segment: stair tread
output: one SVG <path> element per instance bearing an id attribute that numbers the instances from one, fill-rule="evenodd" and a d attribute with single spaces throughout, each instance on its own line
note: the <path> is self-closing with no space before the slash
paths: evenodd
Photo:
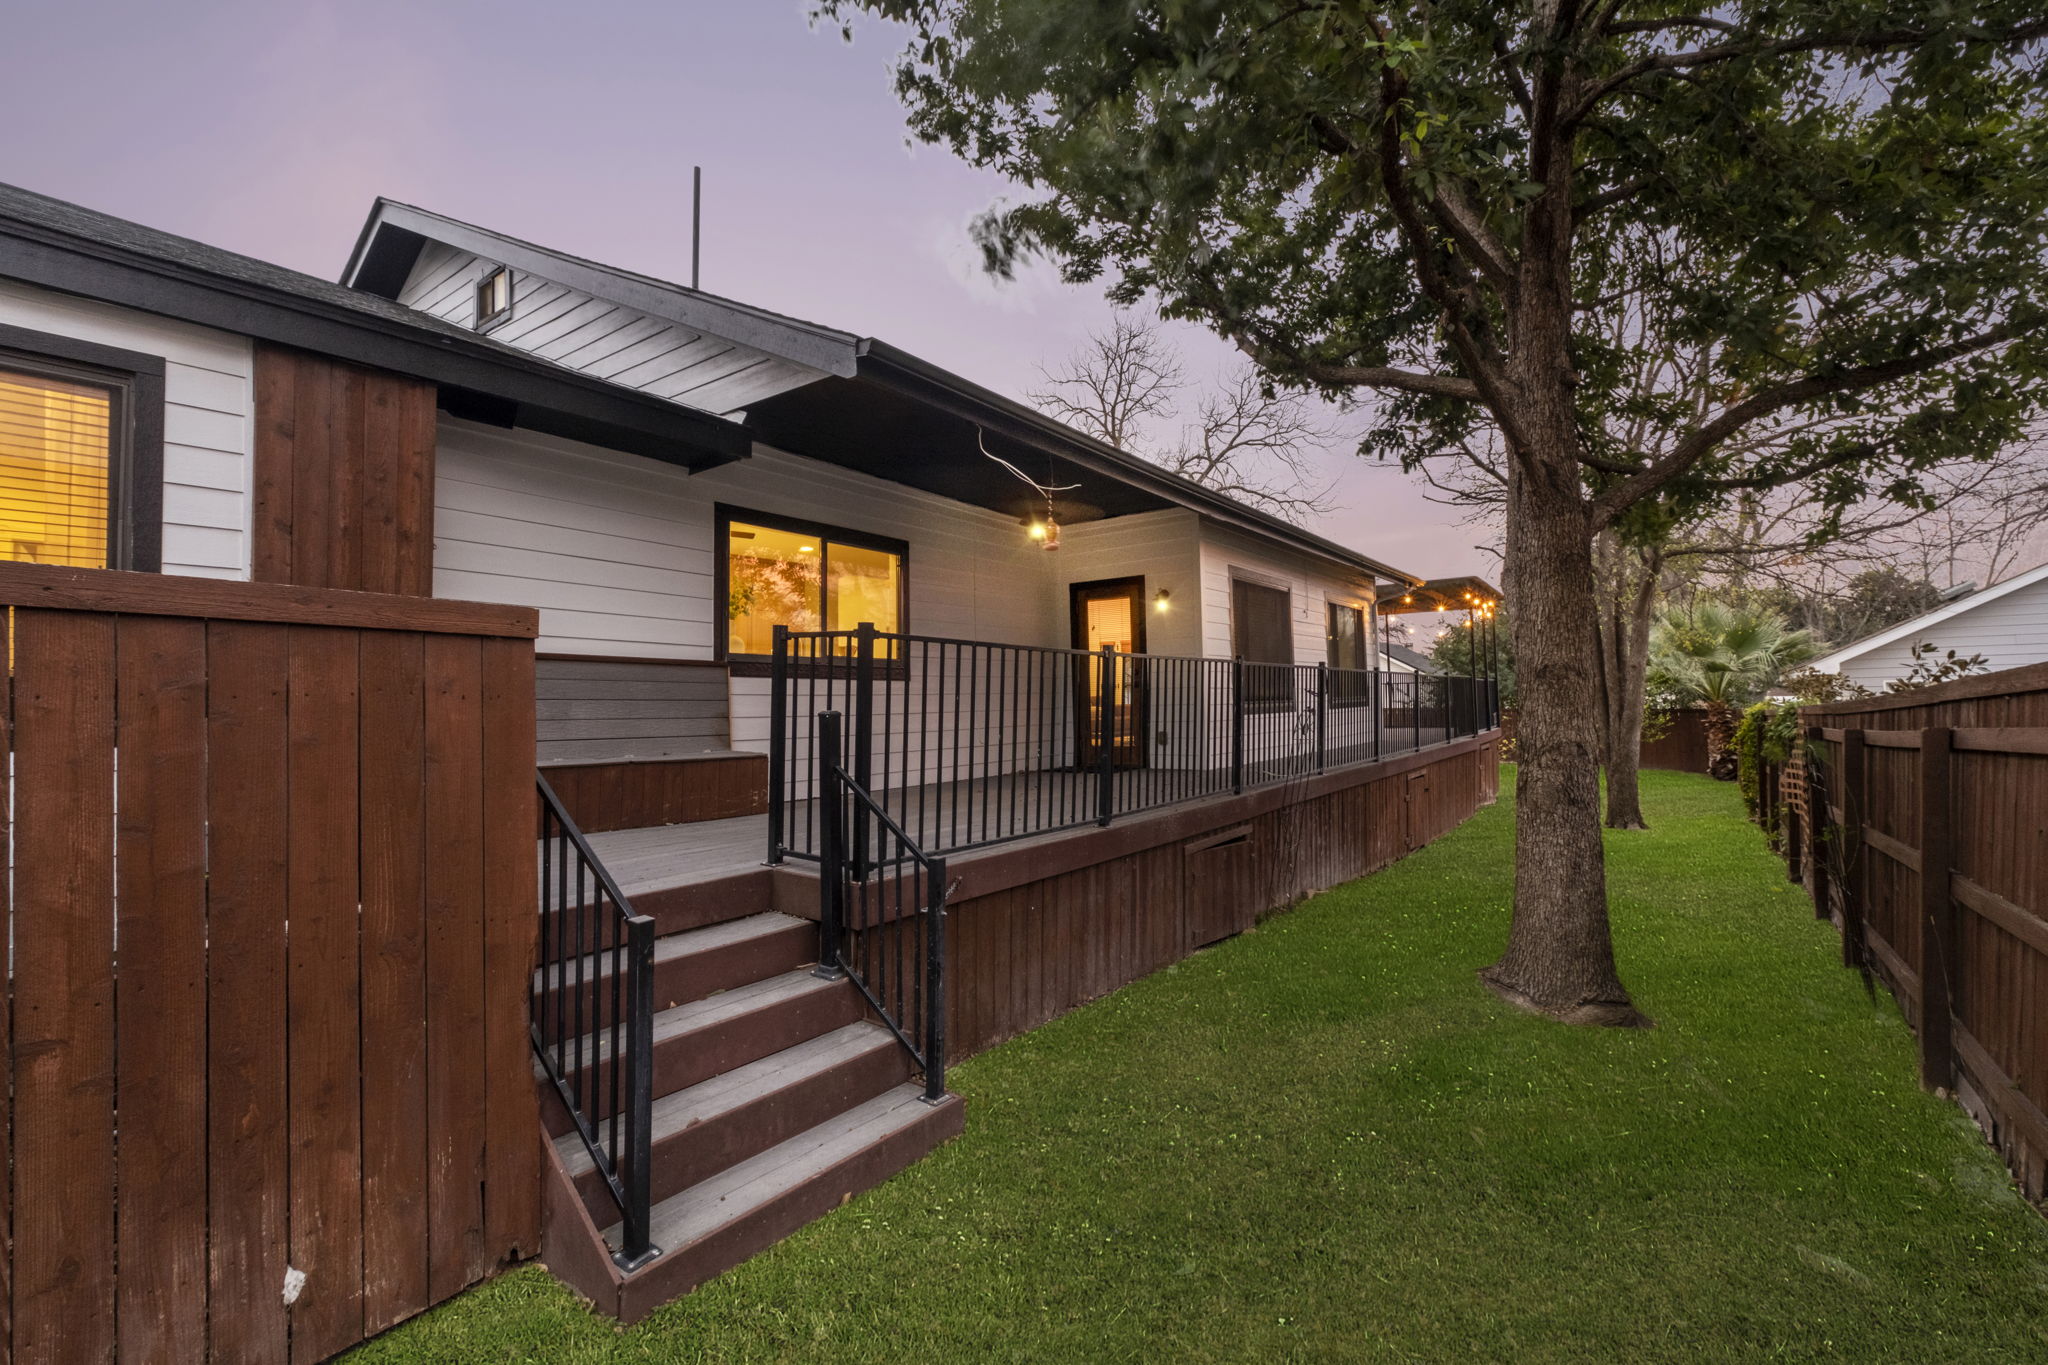
<path id="1" fill-rule="evenodd" d="M 697 1030 L 714 1026 L 759 1010 L 767 1009 L 814 994 L 845 989 L 845 980 L 819 977 L 810 968 L 799 968 L 657 1011 L 652 1017 L 652 1041 L 655 1046 Z M 611 1033 L 608 1029 L 583 1035 L 583 1054 L 592 1065 L 610 1056 Z M 573 1038 L 564 1045 L 572 1051 L 577 1045 Z"/>
<path id="2" fill-rule="evenodd" d="M 650 1138 L 657 1143 L 695 1124 L 706 1122 L 772 1092 L 807 1080 L 877 1049 L 897 1047 L 895 1039 L 879 1025 L 863 1022 L 850 1024 L 699 1083 L 656 1099 L 651 1106 Z M 581 1176 L 595 1164 L 579 1137 L 572 1131 L 556 1139 L 557 1149 L 570 1175 Z M 609 1134 L 609 1119 L 599 1124 L 600 1139 Z"/>
<path id="3" fill-rule="evenodd" d="M 653 955 L 657 966 L 703 953 L 721 950 L 780 933 L 809 928 L 811 921 L 773 911 L 759 913 L 694 929 L 663 935 L 655 939 Z M 609 952 L 584 956 L 585 972 L 598 975 L 609 974 L 612 958 Z M 543 971 L 535 971 L 535 989 L 544 989 Z M 574 979 L 577 960 L 569 960 L 569 976 Z"/>
<path id="4" fill-rule="evenodd" d="M 667 1253 L 684 1248 L 759 1209 L 875 1143 L 915 1126 L 934 1111 L 922 1098 L 922 1086 L 908 1082 L 890 1090 L 653 1206 L 650 1219 L 653 1241 Z M 620 1230 L 616 1224 L 605 1234 L 615 1242 Z"/>

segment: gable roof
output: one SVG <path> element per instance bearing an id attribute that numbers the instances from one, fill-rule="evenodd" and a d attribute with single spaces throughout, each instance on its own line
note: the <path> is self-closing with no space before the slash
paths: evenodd
<path id="1" fill-rule="evenodd" d="M 1373 576 L 1419 584 L 1415 576 L 1179 476 L 876 338 L 863 337 L 614 267 L 381 197 L 375 202 L 342 276 L 343 284 L 394 300 L 402 291 L 427 242 L 435 242 L 811 369 L 817 377 L 746 405 L 743 422 L 764 444 L 979 506 L 1007 512 L 1028 511 L 1037 496 L 1000 465 L 982 457 L 984 448 L 1057 484 L 1086 480 L 1087 516 L 1113 516 L 1180 507 L 1257 537 Z"/>
<path id="2" fill-rule="evenodd" d="M 738 424 L 612 385 L 370 294 L 6 184 L 0 184 L 0 277 L 431 380 L 459 402 L 488 404 L 497 415 L 534 429 L 605 445 L 696 469 L 743 458 L 752 444 Z"/>
<path id="3" fill-rule="evenodd" d="M 857 336 L 536 244 L 380 196 L 375 202 L 342 275 L 342 285 L 388 299 L 396 299 L 426 241 L 432 240 L 621 304 L 653 317 L 679 323 L 829 374 L 850 378 L 856 371 Z"/>
<path id="4" fill-rule="evenodd" d="M 1932 626 L 1965 614 L 2033 584 L 2048 581 L 2048 562 L 1994 585 L 1952 601 L 1921 615 L 1828 653 L 1807 665 L 1818 672 L 1837 672 L 1849 661 L 1894 643 L 1914 637 Z"/>

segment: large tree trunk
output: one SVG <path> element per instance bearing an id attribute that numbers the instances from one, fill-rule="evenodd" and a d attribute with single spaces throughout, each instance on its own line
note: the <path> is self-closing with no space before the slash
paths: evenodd
<path id="1" fill-rule="evenodd" d="M 1480 976 L 1494 992 L 1522 1007 L 1572 1023 L 1645 1025 L 1618 978 L 1610 936 L 1599 803 L 1600 725 L 1592 582 L 1593 513 L 1581 483 L 1575 389 L 1580 380 L 1571 349 L 1572 137 L 1552 117 L 1567 102 L 1555 82 L 1561 67 L 1539 64 L 1535 76 L 1539 117 L 1531 133 L 1530 178 L 1543 186 L 1524 219 L 1506 375 L 1488 379 L 1507 422 L 1506 585 L 1515 644 L 1519 701 L 1514 906 L 1506 952 Z"/>
<path id="2" fill-rule="evenodd" d="M 1506 577 L 1518 673 L 1519 696 L 1514 909 L 1508 944 L 1501 960 L 1480 974 L 1489 988 L 1523 1008 L 1575 1023 L 1644 1025 L 1618 976 L 1612 951 L 1605 884 L 1598 781 L 1603 745 L 1598 706 L 1590 513 L 1569 460 L 1539 456 L 1511 462 L 1506 523 Z"/>

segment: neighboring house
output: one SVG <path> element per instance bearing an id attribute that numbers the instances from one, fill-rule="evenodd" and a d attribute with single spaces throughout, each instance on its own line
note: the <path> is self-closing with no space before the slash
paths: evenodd
<path id="1" fill-rule="evenodd" d="M 915 1159 L 963 1121 L 942 1080 L 945 1055 L 977 1050 L 1249 925 L 1257 915 L 1420 846 L 1491 796 L 1494 700 L 1484 678 L 1384 679 L 1371 646 L 1380 610 L 1460 609 L 1493 596 L 1473 579 L 1439 602 L 1416 577 L 1167 473 L 885 343 L 614 269 L 395 203 L 377 203 L 338 285 L 29 193 L 0 186 L 0 559 L 157 574 L 538 609 L 532 742 L 543 785 L 542 1005 L 582 992 L 591 934 L 661 933 L 644 964 L 591 966 L 590 990 L 627 973 L 626 1006 L 592 995 L 582 1029 L 624 1008 L 653 1039 L 624 1100 L 647 1147 L 639 1193 L 601 1151 L 620 1131 L 586 1093 L 601 1067 L 545 1050 L 553 1145 L 546 1260 L 609 1310 L 633 1318 Z M 873 978 L 857 955 L 915 924 L 919 976 Z M 395 855 L 342 844 L 321 883 L 354 908 L 355 869 Z M 840 923 L 907 866 L 919 901 Z M 470 846 L 428 896 L 488 880 L 493 853 Z M 421 680 L 378 671 L 363 653 L 364 696 L 403 697 Z M 842 764 L 824 765 L 816 744 L 820 713 L 844 715 Z M 437 758 L 442 805 L 487 778 Z M 605 1247 L 634 1262 L 636 1207 L 662 1254 L 615 1270 Z M 533 1011 L 534 1041 L 567 1044 L 564 1008 Z M 330 1324 L 329 1345 L 419 1303 Z M 377 809 L 431 863 L 410 811 Z M 316 1275 L 306 1302 L 332 1315 L 340 1287 Z M 484 1270 L 478 1241 L 442 1297 Z M 531 878 L 522 820 L 508 856 Z M 391 596 L 344 604 L 360 620 Z M 819 808 L 854 799 L 851 823 Z"/>
<path id="2" fill-rule="evenodd" d="M 1950 651 L 1963 658 L 1981 654 L 1991 670 L 2004 670 L 2048 661 L 2048 563 L 1961 597 L 1922 615 L 1835 650 L 1812 662 L 1816 671 L 1839 674 L 1877 693 L 1912 670 L 1915 646 L 1933 645 L 1937 658 L 1945 658 Z"/>
<path id="3" fill-rule="evenodd" d="M 1388 642 L 1381 648 L 1388 669 L 1402 672 L 1429 675 L 1442 675 L 1445 670 L 1428 655 L 1403 644 Z"/>

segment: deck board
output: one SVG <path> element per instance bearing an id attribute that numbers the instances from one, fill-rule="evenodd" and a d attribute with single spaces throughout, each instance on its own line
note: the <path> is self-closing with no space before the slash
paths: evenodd
<path id="1" fill-rule="evenodd" d="M 768 850 L 768 815 L 758 814 L 716 820 L 589 834 L 588 842 L 629 900 L 641 894 L 720 879 L 763 866 Z M 887 793 L 890 811 L 907 814 L 913 836 L 922 828 L 945 837 L 934 842 L 944 845 L 967 841 L 956 836 L 971 833 L 975 844 L 985 843 L 982 811 L 1091 811 L 1096 774 L 1066 770 L 1015 773 L 955 782 L 927 783 Z M 1214 772 L 1163 769 L 1122 771 L 1131 799 L 1119 802 L 1119 815 L 1165 807 L 1142 799 L 1146 779 L 1183 780 L 1191 801 L 1229 790 Z M 792 846 L 800 848 L 815 846 L 809 834 L 816 803 L 807 801 L 791 806 Z M 1330 769 L 1375 759 L 1368 751 L 1333 751 L 1327 759 Z M 1414 751 L 1411 731 L 1402 731 L 1400 744 L 1390 732 L 1378 758 Z M 1423 748 L 1447 739 L 1446 731 L 1422 730 Z M 1023 837 L 1045 837 L 1093 823 L 1087 820 Z M 1252 772 L 1253 785 L 1266 785 L 1296 774 L 1272 774 L 1262 781 Z M 995 826 L 990 833 L 1004 835 L 1005 827 Z"/>

